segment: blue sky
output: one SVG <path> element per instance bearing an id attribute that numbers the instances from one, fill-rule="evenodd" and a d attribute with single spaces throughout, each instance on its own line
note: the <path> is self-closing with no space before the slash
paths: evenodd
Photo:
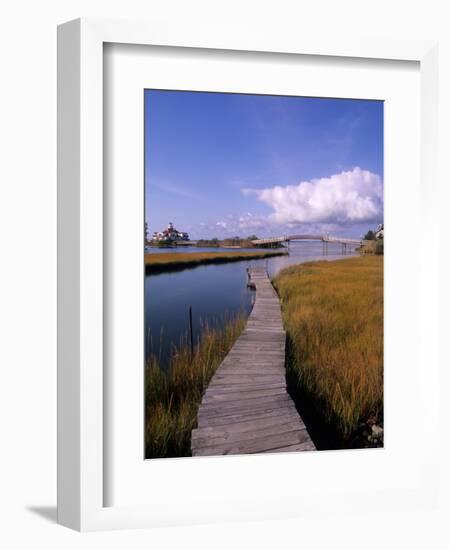
<path id="1" fill-rule="evenodd" d="M 203 238 L 256 235 L 260 236 L 281 235 L 299 231 L 356 237 L 383 221 L 383 103 L 378 101 L 330 99 L 192 92 L 145 90 L 145 166 L 146 216 L 150 233 L 164 228 L 171 220 L 179 230 L 189 232 L 192 238 Z"/>

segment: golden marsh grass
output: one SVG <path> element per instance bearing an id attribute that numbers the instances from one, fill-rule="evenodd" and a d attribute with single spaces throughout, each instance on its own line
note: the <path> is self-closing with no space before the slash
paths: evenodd
<path id="1" fill-rule="evenodd" d="M 360 421 L 370 418 L 380 419 L 383 408 L 383 256 L 366 256 L 331 262 L 323 261 L 299 265 L 285 269 L 276 277 L 274 282 L 281 300 L 284 323 L 291 343 L 291 355 L 287 364 L 288 372 L 295 382 L 297 391 L 309 393 L 326 422 L 335 427 L 344 439 L 348 439 Z"/>
<path id="2" fill-rule="evenodd" d="M 194 348 L 193 356 L 186 341 L 175 349 L 170 360 L 167 373 L 163 372 L 159 366 L 157 358 L 153 357 L 146 363 L 145 382 L 145 426 L 146 458 L 177 457 L 190 455 L 191 430 L 196 426 L 198 409 L 205 389 L 216 370 L 242 331 L 246 323 L 246 318 L 242 315 L 227 323 L 222 329 L 212 329 L 204 325 L 200 341 Z"/>

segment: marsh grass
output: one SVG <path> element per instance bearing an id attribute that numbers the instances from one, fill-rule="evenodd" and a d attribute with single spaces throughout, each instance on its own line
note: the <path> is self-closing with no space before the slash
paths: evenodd
<path id="1" fill-rule="evenodd" d="M 364 241 L 358 251 L 362 254 L 369 254 L 384 255 L 384 239 L 376 239 L 378 240 Z"/>
<path id="2" fill-rule="evenodd" d="M 156 458 L 190 456 L 191 431 L 196 425 L 198 408 L 204 391 L 216 370 L 244 328 L 247 318 L 242 314 L 230 320 L 221 328 L 210 328 L 207 324 L 203 324 L 201 336 L 192 353 L 186 339 L 173 349 L 166 374 L 160 367 L 158 358 L 153 356 L 147 361 L 145 371 L 145 458 Z"/>
<path id="3" fill-rule="evenodd" d="M 264 250 L 256 251 L 215 252 L 198 252 L 182 253 L 178 252 L 170 253 L 145 253 L 145 268 L 147 273 L 168 271 L 172 270 L 198 266 L 198 265 L 216 263 L 225 263 L 255 259 L 259 259 L 288 254 L 283 250 L 270 251 Z"/>
<path id="4" fill-rule="evenodd" d="M 359 422 L 369 419 L 379 420 L 383 413 L 383 256 L 365 256 L 341 261 L 309 263 L 288 268 L 282 271 L 274 281 L 281 300 L 283 317 L 289 340 L 289 355 L 287 363 L 287 374 L 296 392 L 307 396 L 314 406 L 314 415 L 321 416 L 322 420 L 337 431 L 342 440 L 349 440 Z"/>

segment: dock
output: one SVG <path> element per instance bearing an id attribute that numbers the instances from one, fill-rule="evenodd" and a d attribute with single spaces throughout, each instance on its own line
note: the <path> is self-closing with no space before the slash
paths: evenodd
<path id="1" fill-rule="evenodd" d="M 250 283 L 256 290 L 255 303 L 244 330 L 217 370 L 204 394 L 198 413 L 198 427 L 192 431 L 191 451 L 193 456 L 227 455 L 316 450 L 314 445 L 286 387 L 285 366 L 285 347 L 286 335 L 283 327 L 279 299 L 264 268 L 249 270 Z"/>

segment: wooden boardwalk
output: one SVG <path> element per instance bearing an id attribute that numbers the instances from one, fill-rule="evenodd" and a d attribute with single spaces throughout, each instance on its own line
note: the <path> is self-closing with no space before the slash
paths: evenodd
<path id="1" fill-rule="evenodd" d="M 254 269 L 250 271 L 251 283 L 256 287 L 256 300 L 245 329 L 214 375 L 203 397 L 198 414 L 198 428 L 192 431 L 192 456 L 199 456 L 316 450 L 286 388 L 285 371 L 285 332 L 283 328 L 279 300 L 264 269 Z"/>

